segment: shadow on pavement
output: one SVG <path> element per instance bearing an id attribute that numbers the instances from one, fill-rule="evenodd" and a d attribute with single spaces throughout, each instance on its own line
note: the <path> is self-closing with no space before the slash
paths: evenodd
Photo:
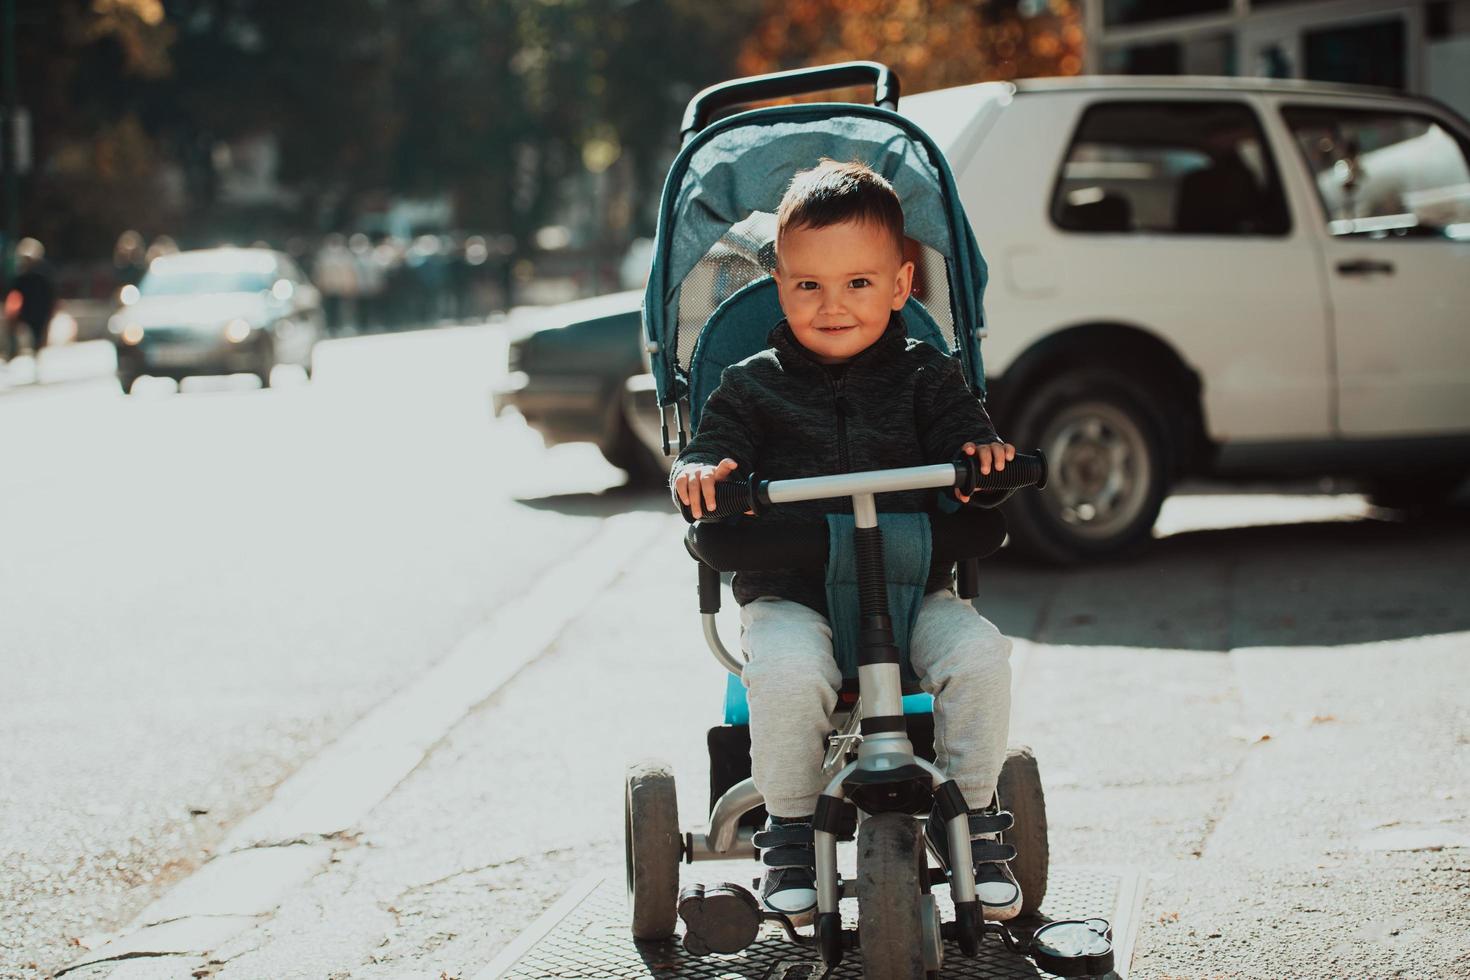
<path id="1" fill-rule="evenodd" d="M 650 512 L 675 513 L 666 491 L 623 485 L 601 491 L 554 494 L 538 497 L 517 497 L 514 502 L 534 509 L 552 511 L 570 516 L 606 517 L 629 512 Z"/>
<path id="2" fill-rule="evenodd" d="M 1470 567 L 1470 510 L 1462 509 L 1416 520 L 1366 519 L 1184 532 L 1157 541 L 1135 560 L 1068 569 L 1049 569 L 1026 564 L 1002 552 L 983 567 L 979 608 L 1008 634 L 1051 644 L 1157 647 L 1218 652 L 1240 647 L 1344 645 L 1470 630 L 1470 604 L 1463 601 L 1464 582 Z"/>

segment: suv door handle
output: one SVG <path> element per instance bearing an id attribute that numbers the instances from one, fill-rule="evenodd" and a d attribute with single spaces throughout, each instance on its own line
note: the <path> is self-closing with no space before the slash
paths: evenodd
<path id="1" fill-rule="evenodd" d="M 1395 273 L 1394 265 L 1389 261 L 1364 260 L 1344 261 L 1337 264 L 1336 269 L 1339 274 L 1347 276 L 1363 276 L 1378 273 L 1389 275 Z"/>

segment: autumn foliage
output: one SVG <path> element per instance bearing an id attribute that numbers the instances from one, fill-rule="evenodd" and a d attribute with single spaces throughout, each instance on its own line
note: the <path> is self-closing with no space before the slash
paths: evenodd
<path id="1" fill-rule="evenodd" d="M 876 60 L 896 69 L 907 93 L 969 83 L 1027 77 L 1079 74 L 1082 68 L 1083 35 L 1079 0 L 993 0 L 987 4 L 968 0 L 767 0 L 762 16 L 739 55 L 738 68 L 745 75 L 851 60 Z"/>

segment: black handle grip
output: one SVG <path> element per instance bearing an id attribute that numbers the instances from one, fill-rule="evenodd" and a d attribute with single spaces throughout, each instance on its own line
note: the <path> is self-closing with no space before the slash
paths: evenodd
<path id="1" fill-rule="evenodd" d="M 751 511 L 755 509 L 755 500 L 751 481 L 743 479 L 727 479 L 715 484 L 716 506 L 713 511 L 704 510 L 699 520 L 719 520 Z M 685 520 L 691 523 L 696 519 L 688 506 L 680 502 L 680 508 Z M 702 493 L 701 489 L 696 485 L 690 485 L 690 493 Z M 703 497 L 700 504 L 703 511 Z"/>
<path id="2" fill-rule="evenodd" d="M 680 130 L 682 141 L 705 127 L 716 112 L 735 105 L 871 83 L 875 86 L 874 105 L 896 109 L 900 92 L 900 79 L 890 68 L 880 63 L 868 61 L 856 61 L 773 73 L 728 81 L 711 86 L 696 94 L 687 106 Z"/>
<path id="3" fill-rule="evenodd" d="M 1017 453 L 1013 460 L 1007 461 L 1003 470 L 993 470 L 988 474 L 981 474 L 977 457 L 962 453 L 954 460 L 957 471 L 955 488 L 966 495 L 976 491 L 1016 489 L 1034 485 L 1038 489 L 1043 489 L 1047 482 L 1047 459 L 1039 449 L 1030 454 Z"/>

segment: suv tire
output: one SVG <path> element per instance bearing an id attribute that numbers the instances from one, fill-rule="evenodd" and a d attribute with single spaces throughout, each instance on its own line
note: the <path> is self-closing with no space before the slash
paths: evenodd
<path id="1" fill-rule="evenodd" d="M 1049 457 L 1049 482 L 1045 491 L 1020 491 L 1005 506 L 1012 544 L 1024 557 L 1055 564 L 1069 564 L 1092 558 L 1127 555 L 1147 543 L 1167 490 L 1169 469 L 1161 414 L 1165 409 L 1146 390 L 1121 373 L 1103 368 L 1085 368 L 1068 372 L 1040 386 L 1036 393 L 1021 403 L 1015 416 L 1014 441 L 1023 451 L 1037 446 Z"/>
<path id="2" fill-rule="evenodd" d="M 619 406 L 613 437 L 609 445 L 600 447 L 605 460 L 628 473 L 627 487 L 631 488 L 652 490 L 667 486 L 669 478 L 669 468 L 666 461 L 654 455 L 638 436 Z"/>

